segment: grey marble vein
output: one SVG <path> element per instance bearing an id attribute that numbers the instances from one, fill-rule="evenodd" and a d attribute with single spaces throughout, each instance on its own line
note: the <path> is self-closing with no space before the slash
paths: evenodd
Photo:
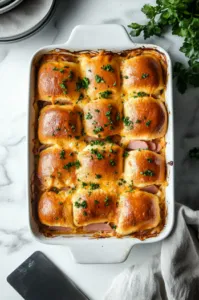
<path id="1" fill-rule="evenodd" d="M 2 164 L 0 164 L 0 188 L 4 186 L 7 186 L 12 184 L 13 183 L 9 176 L 7 171 L 4 165 Z"/>
<path id="2" fill-rule="evenodd" d="M 32 243 L 32 241 L 29 236 L 29 231 L 27 227 L 24 227 L 17 230 L 13 230 L 5 229 L 0 228 L 0 243 L 1 247 L 5 247 L 8 254 L 12 254 L 14 252 L 21 250 L 21 248 Z"/>

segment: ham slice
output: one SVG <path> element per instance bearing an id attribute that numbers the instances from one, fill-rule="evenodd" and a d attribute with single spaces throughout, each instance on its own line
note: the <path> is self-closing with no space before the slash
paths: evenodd
<path id="1" fill-rule="evenodd" d="M 148 148 L 148 146 L 147 142 L 138 140 L 134 140 L 130 141 L 127 147 L 127 149 L 131 150 L 146 149 Z"/>
<path id="2" fill-rule="evenodd" d="M 156 151 L 156 144 L 154 142 L 150 141 L 146 142 L 148 143 L 148 146 L 149 150 L 154 151 Z"/>
<path id="3" fill-rule="evenodd" d="M 69 227 L 55 226 L 49 226 L 49 230 L 63 232 L 70 232 L 73 230 Z"/>
<path id="4" fill-rule="evenodd" d="M 88 232 L 104 231 L 112 231 L 112 229 L 110 225 L 109 224 L 101 223 L 93 223 L 95 224 L 90 224 L 86 226 L 84 226 L 84 230 Z"/>
<path id="5" fill-rule="evenodd" d="M 130 141 L 127 147 L 127 149 L 131 150 L 148 149 L 155 152 L 160 152 L 160 151 L 162 148 L 161 144 L 159 142 L 156 146 L 156 143 L 151 141 L 134 140 Z"/>
<path id="6" fill-rule="evenodd" d="M 147 186 L 141 189 L 143 191 L 148 192 L 153 194 L 157 194 L 159 190 L 158 187 L 154 185 L 149 185 L 151 186 Z"/>
<path id="7" fill-rule="evenodd" d="M 162 148 L 162 146 L 159 142 L 157 145 L 156 152 L 160 152 Z"/>

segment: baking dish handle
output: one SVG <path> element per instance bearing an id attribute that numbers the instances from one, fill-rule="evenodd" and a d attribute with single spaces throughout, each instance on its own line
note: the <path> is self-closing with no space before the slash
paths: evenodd
<path id="1" fill-rule="evenodd" d="M 103 239 L 93 240 L 92 239 L 88 241 L 82 241 L 79 243 L 69 246 L 73 257 L 76 263 L 85 264 L 101 264 L 120 263 L 126 260 L 129 254 L 131 249 L 137 242 L 132 242 L 132 240 L 123 239 L 119 240 Z"/>
<path id="2" fill-rule="evenodd" d="M 126 30 L 122 25 L 114 24 L 101 24 L 99 25 L 79 25 L 75 27 L 72 31 L 70 36 L 68 40 L 65 44 L 71 47 L 76 51 L 81 50 L 105 49 L 110 48 L 117 50 L 121 49 L 121 47 L 125 49 L 129 47 L 133 47 L 137 46 L 132 42 Z"/>

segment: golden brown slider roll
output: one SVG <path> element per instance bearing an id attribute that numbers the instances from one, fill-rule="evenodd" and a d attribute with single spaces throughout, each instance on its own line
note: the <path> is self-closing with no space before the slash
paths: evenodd
<path id="1" fill-rule="evenodd" d="M 113 54 L 105 54 L 103 51 L 96 55 L 97 56 L 92 56 L 88 54 L 83 55 L 80 57 L 81 67 L 83 73 L 83 77 L 88 79 L 88 83 L 89 81 L 87 92 L 89 97 L 93 100 L 100 98 L 101 99 L 105 99 L 118 98 L 119 96 L 120 82 L 120 78 L 119 65 L 116 58 Z"/>
<path id="2" fill-rule="evenodd" d="M 105 193 L 105 192 L 99 189 L 100 190 L 95 190 L 90 193 L 85 190 L 80 190 L 74 195 L 72 199 L 73 205 L 73 214 L 74 224 L 77 226 L 84 226 L 89 224 L 96 223 L 110 222 L 113 218 L 115 213 L 116 203 L 115 196 L 109 193 Z"/>
<path id="3" fill-rule="evenodd" d="M 62 102 L 72 102 L 76 101 L 80 97 L 81 91 L 77 87 L 78 78 L 80 77 L 79 65 L 76 59 L 71 57 L 66 56 L 66 60 L 64 60 L 64 55 L 60 56 L 60 60 L 58 55 L 49 55 L 43 57 L 42 63 L 38 69 L 37 80 L 37 99 L 39 100 L 48 101 L 53 103 L 60 100 Z M 51 60 L 50 58 L 55 59 L 55 61 Z"/>
<path id="4" fill-rule="evenodd" d="M 137 150 L 129 152 L 129 156 L 125 159 L 124 176 L 125 179 L 129 181 L 133 180 L 133 184 L 138 187 L 144 187 L 144 186 L 156 184 L 156 185 L 161 184 L 165 182 L 165 172 L 166 174 L 165 165 L 165 161 L 164 157 L 152 151 L 146 150 Z"/>
<path id="5" fill-rule="evenodd" d="M 132 94 L 133 97 L 138 97 L 146 93 L 150 95 L 153 94 L 158 94 L 161 90 L 165 88 L 163 77 L 163 73 L 161 64 L 158 58 L 154 55 L 149 53 L 145 54 L 144 53 L 141 55 L 132 57 L 123 61 L 121 68 L 122 72 L 123 84 L 123 89 L 124 93 L 128 95 Z"/>
<path id="6" fill-rule="evenodd" d="M 57 193 L 51 191 L 49 192 L 44 192 L 39 200 L 38 205 L 38 216 L 41 223 L 48 226 L 58 226 L 67 227 L 71 228 L 75 226 L 73 225 L 72 212 L 72 205 L 70 197 L 65 193 L 67 192 L 62 191 L 57 194 Z"/>
<path id="7" fill-rule="evenodd" d="M 134 232 L 147 230 L 155 227 L 159 224 L 160 220 L 160 214 L 159 201 L 157 196 L 149 193 L 138 191 L 122 194 L 121 193 L 120 197 L 118 209 L 118 218 L 116 232 L 122 235 L 127 235 Z"/>
<path id="8" fill-rule="evenodd" d="M 119 109 L 119 105 L 113 103 L 104 99 L 101 99 L 101 100 L 93 102 L 88 103 L 84 108 L 84 126 L 86 134 L 90 136 L 97 137 L 102 137 L 102 138 L 113 135 L 119 134 L 121 127 L 121 109 Z"/>
<path id="9" fill-rule="evenodd" d="M 78 179 L 84 182 L 89 182 L 94 180 L 100 184 L 106 181 L 114 181 L 120 177 L 123 170 L 123 160 L 122 156 L 123 152 L 122 148 L 117 145 L 113 144 L 104 144 L 103 146 L 97 145 L 92 146 L 90 145 L 84 148 L 85 149 L 78 154 L 78 159 L 80 162 L 80 167 L 77 171 L 77 175 Z"/>
<path id="10" fill-rule="evenodd" d="M 81 134 L 81 123 L 80 112 L 74 106 L 68 105 L 61 106 L 59 105 L 51 105 L 44 107 L 41 111 L 39 118 L 38 132 L 38 136 L 41 143 L 46 144 L 59 143 L 67 140 L 73 137 L 80 136 Z"/>
<path id="11" fill-rule="evenodd" d="M 163 137 L 166 133 L 167 129 L 167 112 L 164 103 L 161 102 L 150 97 L 146 97 L 142 98 L 133 99 L 129 100 L 124 103 L 124 116 L 123 120 L 124 126 L 124 136 L 127 136 L 132 139 L 139 139 L 150 140 L 159 138 Z"/>
<path id="12" fill-rule="evenodd" d="M 76 169 L 81 165 L 77 159 L 76 154 L 72 151 L 68 149 L 64 149 L 56 146 L 52 146 L 42 151 L 40 154 L 38 165 L 38 170 L 37 174 L 40 181 L 42 190 L 45 189 L 49 189 L 53 187 L 60 188 L 75 185 L 76 181 Z"/>

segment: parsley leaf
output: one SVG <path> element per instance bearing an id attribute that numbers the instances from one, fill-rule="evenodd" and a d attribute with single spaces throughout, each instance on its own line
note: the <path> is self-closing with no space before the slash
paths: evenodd
<path id="1" fill-rule="evenodd" d="M 101 92 L 99 93 L 101 98 L 105 98 L 106 99 L 110 98 L 111 94 L 112 96 L 112 91 L 107 90 L 103 92 Z"/>
<path id="2" fill-rule="evenodd" d="M 89 79 L 86 77 L 82 78 L 84 79 L 78 78 L 78 81 L 76 83 L 76 90 L 79 91 L 81 90 L 79 89 L 88 89 L 88 87 L 90 83 Z"/>
<path id="3" fill-rule="evenodd" d="M 110 72 L 114 72 L 114 71 L 113 67 L 109 64 L 105 65 L 104 64 L 101 68 L 106 71 Z"/>
<path id="4" fill-rule="evenodd" d="M 88 112 L 85 117 L 85 119 L 90 120 L 88 119 L 92 119 L 92 116 L 90 112 Z"/>
<path id="5" fill-rule="evenodd" d="M 101 77 L 98 75 L 96 75 L 95 78 L 96 82 L 99 83 L 105 83 L 105 80 Z"/>
<path id="6" fill-rule="evenodd" d="M 61 150 L 60 153 L 60 159 L 65 159 L 65 150 Z"/>

